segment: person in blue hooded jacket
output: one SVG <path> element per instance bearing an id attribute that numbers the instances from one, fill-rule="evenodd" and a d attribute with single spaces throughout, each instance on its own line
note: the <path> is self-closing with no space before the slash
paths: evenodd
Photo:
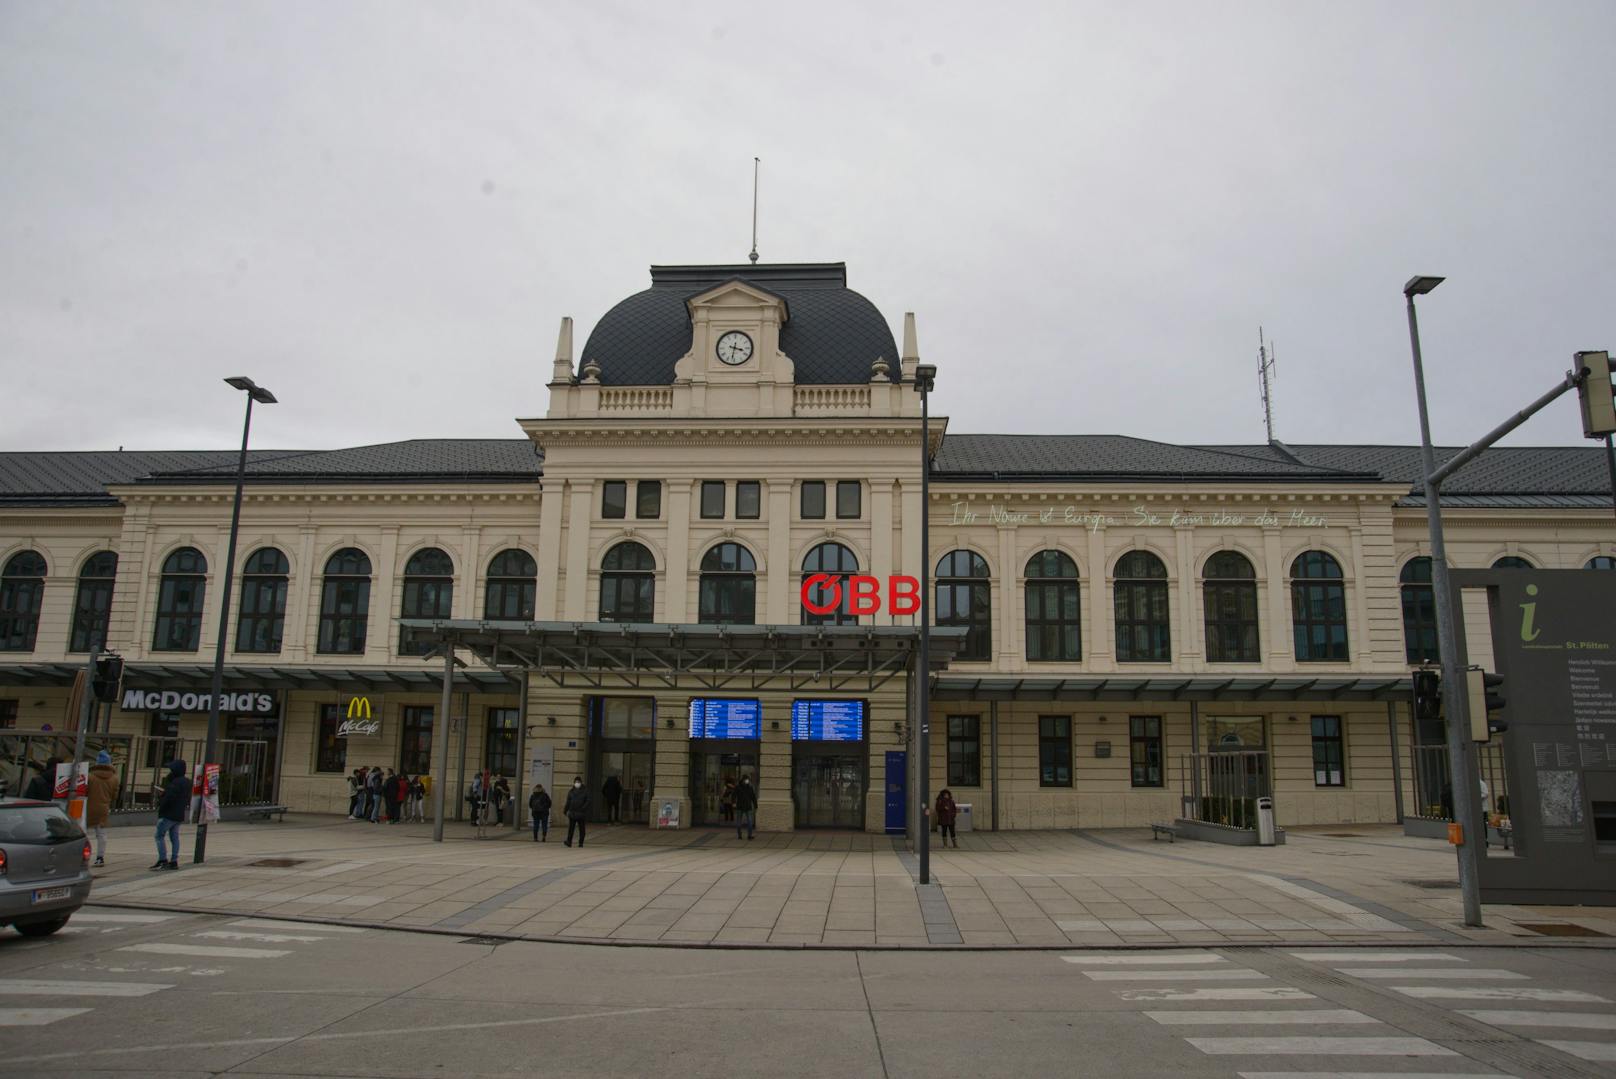
<path id="1" fill-rule="evenodd" d="M 158 806 L 158 817 L 156 829 L 157 860 L 150 870 L 178 870 L 179 836 L 179 825 L 185 820 L 191 798 L 192 786 L 185 773 L 186 767 L 184 760 L 174 760 L 169 765 L 169 775 L 162 788 Z M 165 836 L 171 840 L 171 853 L 165 854 Z"/>

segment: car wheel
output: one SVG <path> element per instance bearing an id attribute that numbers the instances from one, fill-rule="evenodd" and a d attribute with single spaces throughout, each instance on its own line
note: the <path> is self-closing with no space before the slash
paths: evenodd
<path id="1" fill-rule="evenodd" d="M 41 937 L 53 934 L 68 924 L 68 916 L 57 919 L 16 924 L 15 928 L 23 935 L 31 937 Z"/>

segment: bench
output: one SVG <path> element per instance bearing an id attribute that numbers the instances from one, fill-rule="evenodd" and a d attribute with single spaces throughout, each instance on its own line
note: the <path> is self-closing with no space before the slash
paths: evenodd
<path id="1" fill-rule="evenodd" d="M 1153 842 L 1159 839 L 1160 835 L 1166 834 L 1171 842 L 1176 842 L 1176 831 L 1173 825 L 1164 823 L 1153 823 L 1149 825 L 1152 831 L 1152 836 Z"/>
<path id="2" fill-rule="evenodd" d="M 276 815 L 280 821 L 284 823 L 284 816 L 289 807 L 282 805 L 256 806 L 246 808 L 242 812 L 243 819 L 251 821 L 258 819 L 268 820 L 271 815 Z"/>

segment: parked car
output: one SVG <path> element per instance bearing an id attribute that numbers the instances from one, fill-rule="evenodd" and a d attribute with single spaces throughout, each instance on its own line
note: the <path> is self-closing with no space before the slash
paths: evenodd
<path id="1" fill-rule="evenodd" d="M 61 929 L 90 896 L 92 879 L 89 867 L 93 847 L 78 824 L 55 803 L 20 799 L 0 799 L 0 927 L 9 924 L 26 936 L 46 936 Z"/>

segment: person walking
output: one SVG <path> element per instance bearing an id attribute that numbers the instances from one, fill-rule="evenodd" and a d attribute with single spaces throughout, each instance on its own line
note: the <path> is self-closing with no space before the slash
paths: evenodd
<path id="1" fill-rule="evenodd" d="M 575 778 L 564 804 L 564 812 L 568 819 L 568 833 L 564 845 L 571 848 L 575 829 L 580 849 L 584 845 L 587 817 L 590 810 L 590 797 L 580 776 Z"/>
<path id="2" fill-rule="evenodd" d="M 371 769 L 366 779 L 367 807 L 366 819 L 373 823 L 378 823 L 383 803 L 383 770 L 379 766 Z"/>
<path id="3" fill-rule="evenodd" d="M 348 778 L 348 785 L 350 793 L 350 808 L 348 816 L 349 821 L 360 819 L 360 813 L 363 806 L 365 777 L 363 768 L 355 768 Z"/>
<path id="4" fill-rule="evenodd" d="M 529 805 L 534 841 L 546 842 L 549 825 L 549 816 L 552 806 L 552 799 L 542 785 L 536 785 L 529 799 Z"/>
<path id="5" fill-rule="evenodd" d="M 734 821 L 735 817 L 735 783 L 730 780 L 725 780 L 719 803 L 721 814 L 721 819 L 726 822 Z"/>
<path id="6" fill-rule="evenodd" d="M 742 825 L 746 827 L 748 840 L 755 839 L 755 827 L 756 809 L 758 802 L 756 791 L 751 784 L 748 776 L 742 774 L 733 794 L 734 805 L 736 813 L 737 839 L 741 839 Z"/>
<path id="7" fill-rule="evenodd" d="M 479 822 L 479 814 L 480 806 L 483 796 L 483 777 L 481 772 L 474 774 L 466 799 L 470 806 L 470 821 L 475 827 Z"/>
<path id="8" fill-rule="evenodd" d="M 602 791 L 605 800 L 606 820 L 607 824 L 620 823 L 620 806 L 623 788 L 617 774 L 609 775 L 603 786 Z"/>
<path id="9" fill-rule="evenodd" d="M 87 781 L 88 791 L 86 822 L 95 837 L 96 845 L 93 865 L 97 867 L 105 866 L 106 829 L 111 807 L 116 799 L 120 784 L 118 773 L 112 766 L 110 754 L 103 749 L 97 756 L 95 765 L 90 768 Z"/>
<path id="10" fill-rule="evenodd" d="M 191 799 L 192 785 L 185 773 L 186 765 L 183 760 L 176 759 L 169 764 L 169 775 L 162 788 L 158 806 L 158 817 L 155 836 L 158 858 L 150 870 L 177 870 L 180 841 L 180 824 L 185 820 Z M 165 836 L 171 843 L 170 852 L 165 855 Z"/>
<path id="11" fill-rule="evenodd" d="M 934 816 L 938 825 L 942 843 L 945 848 L 949 845 L 949 838 L 953 840 L 953 848 L 958 848 L 957 836 L 955 832 L 955 824 L 957 813 L 957 808 L 951 792 L 947 787 L 938 793 L 934 810 Z"/>
<path id="12" fill-rule="evenodd" d="M 512 800 L 512 794 L 508 782 L 504 776 L 499 776 L 494 784 L 494 805 L 497 825 L 503 827 L 505 813 Z"/>
<path id="13" fill-rule="evenodd" d="M 421 776 L 417 775 L 411 779 L 409 786 L 409 810 L 406 817 L 417 822 L 424 822 L 424 812 L 425 786 Z"/>

